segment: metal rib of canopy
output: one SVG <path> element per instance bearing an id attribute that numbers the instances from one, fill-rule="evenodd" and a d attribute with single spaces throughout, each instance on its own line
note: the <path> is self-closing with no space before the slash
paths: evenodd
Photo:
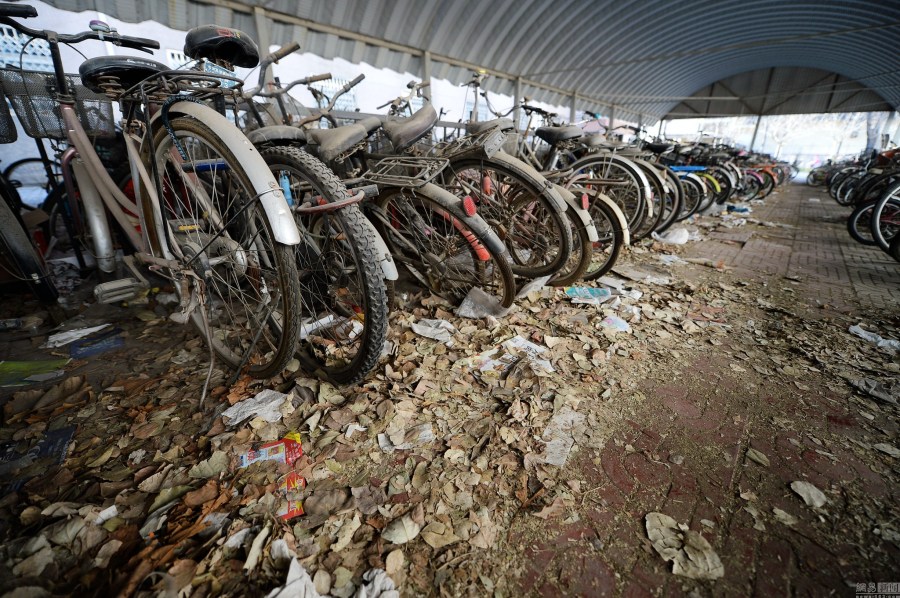
<path id="1" fill-rule="evenodd" d="M 900 1 L 824 0 L 789 2 L 778 0 L 697 0 L 690 2 L 666 0 L 490 0 L 167 0 L 49 0 L 51 5 L 70 10 L 96 10 L 128 22 L 153 20 L 183 31 L 198 24 L 217 23 L 256 35 L 259 22 L 265 25 L 271 44 L 299 41 L 306 51 L 328 58 L 339 58 L 464 83 L 474 67 L 481 67 L 494 75 L 488 89 L 513 96 L 517 90 L 540 101 L 568 106 L 575 99 L 578 109 L 615 110 L 617 116 L 649 121 L 693 110 L 692 116 L 765 113 L 765 106 L 779 104 L 781 112 L 821 112 L 824 93 L 798 93 L 806 83 L 812 92 L 822 91 L 823 75 L 834 78 L 834 94 L 857 93 L 857 99 L 843 103 L 847 111 L 900 109 L 900 56 L 894 50 L 900 34 Z M 753 74 L 764 70 L 781 75 L 792 74 L 793 85 L 772 86 L 772 77 Z M 703 93 L 717 82 L 740 87 L 742 92 L 725 93 L 719 88 Z M 766 100 L 754 104 L 746 97 Z M 795 94 L 785 103 L 785 93 Z"/>

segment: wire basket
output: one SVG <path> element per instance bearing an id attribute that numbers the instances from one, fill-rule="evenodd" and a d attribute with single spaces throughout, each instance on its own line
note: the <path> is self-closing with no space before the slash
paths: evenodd
<path id="1" fill-rule="evenodd" d="M 4 93 L 11 103 L 26 134 L 34 138 L 46 138 L 62 140 L 67 138 L 66 128 L 55 96 L 59 91 L 54 73 L 0 69 L 0 76 Z M 75 100 L 75 110 L 81 124 L 88 136 L 95 137 L 113 136 L 115 131 L 111 101 L 104 96 L 91 91 L 81 84 L 79 75 L 66 75 L 69 89 Z"/>
<path id="2" fill-rule="evenodd" d="M 367 181 L 379 185 L 397 187 L 416 188 L 420 187 L 434 179 L 449 163 L 447 159 L 430 157 L 394 156 L 383 158 L 370 164 L 369 169 L 364 176 Z"/>
<path id="3" fill-rule="evenodd" d="M 4 93 L 4 98 L 0 100 L 0 144 L 6 144 L 15 142 L 18 136 L 16 127 L 11 115 Z M 0 86 L 0 92 L 3 92 L 2 85 Z"/>

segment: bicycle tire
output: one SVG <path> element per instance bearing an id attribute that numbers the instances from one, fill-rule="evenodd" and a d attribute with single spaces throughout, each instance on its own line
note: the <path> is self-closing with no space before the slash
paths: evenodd
<path id="1" fill-rule="evenodd" d="M 898 262 L 900 262 L 900 235 L 896 235 L 891 242 L 891 243 L 887 252 L 890 256 Z"/>
<path id="2" fill-rule="evenodd" d="M 643 170 L 652 190 L 651 198 L 646 205 L 650 207 L 647 215 L 643 220 L 641 226 L 633 232 L 634 240 L 638 241 L 649 236 L 656 231 L 664 216 L 666 189 L 663 176 L 654 164 L 638 159 L 634 159 L 633 161 Z"/>
<path id="3" fill-rule="evenodd" d="M 647 216 L 646 204 L 648 195 L 651 191 L 648 181 L 638 166 L 629 160 L 612 154 L 592 154 L 582 158 L 567 167 L 573 169 L 573 175 L 566 181 L 566 186 L 572 183 L 590 187 L 609 197 L 618 205 L 625 217 L 632 235 L 640 227 Z M 600 184 L 591 184 L 590 179 L 600 179 Z M 582 175 L 587 175 L 587 180 L 581 180 Z"/>
<path id="4" fill-rule="evenodd" d="M 677 223 L 685 220 L 695 214 L 699 209 L 704 197 L 704 190 L 701 184 L 689 176 L 681 180 L 684 201 L 682 210 L 676 219 Z"/>
<path id="5" fill-rule="evenodd" d="M 268 217 L 256 197 L 270 189 L 255 189 L 247 175 L 247 168 L 266 168 L 265 163 L 253 153 L 239 160 L 221 138 L 206 124 L 190 116 L 176 116 L 169 121 L 169 130 L 160 127 L 155 134 L 155 155 L 151 156 L 145 143 L 145 157 L 155 160 L 163 192 L 157 212 L 144 188 L 140 194 L 149 239 L 155 256 L 170 258 L 161 249 L 165 244 L 182 254 L 177 259 L 205 284 L 206 318 L 196 307 L 191 313 L 191 319 L 221 359 L 232 369 L 245 368 L 246 373 L 255 378 L 270 378 L 280 373 L 295 353 L 299 335 L 299 282 L 293 248 L 275 240 Z M 188 158 L 180 162 L 173 142 L 177 137 Z M 167 269 L 172 279 L 179 279 L 181 273 Z M 176 290 L 181 293 L 181 286 L 176 282 Z"/>
<path id="6" fill-rule="evenodd" d="M 480 156 L 463 155 L 450 158 L 450 164 L 441 174 L 441 186 L 461 199 L 469 195 L 475 200 L 478 213 L 495 231 L 506 246 L 512 259 L 512 270 L 515 275 L 531 279 L 556 273 L 565 265 L 572 251 L 573 239 L 565 214 L 559 210 L 545 180 L 536 173 L 528 175 L 528 166 L 511 156 L 504 156 L 504 161 Z"/>
<path id="7" fill-rule="evenodd" d="M 48 181 L 45 164 L 41 158 L 32 157 L 14 161 L 3 169 L 3 177 L 11 184 L 17 187 L 21 196 L 23 190 L 29 190 L 31 195 L 39 194 L 42 201 L 49 194 L 50 190 L 62 181 L 61 166 L 57 161 L 51 162 L 51 167 L 55 175 L 55 180 Z M 41 202 L 30 203 L 22 196 L 23 204 L 27 207 L 34 207 Z"/>
<path id="8" fill-rule="evenodd" d="M 683 208 L 684 198 L 684 190 L 680 179 L 671 169 L 666 166 L 663 171 L 667 189 L 666 197 L 663 205 L 664 211 L 660 223 L 656 228 L 656 232 L 661 233 L 667 230 L 675 223 Z"/>
<path id="9" fill-rule="evenodd" d="M 57 304 L 58 298 L 58 292 L 53 282 L 47 274 L 43 261 L 19 218 L 13 211 L 14 199 L 4 186 L 0 186 L 0 245 L 0 254 L 5 255 L 11 269 L 10 274 L 17 279 L 26 283 L 32 292 L 42 305 L 53 306 Z"/>
<path id="10" fill-rule="evenodd" d="M 625 244 L 625 235 L 617 216 L 609 205 L 599 200 L 595 200 L 590 203 L 589 211 L 597 229 L 599 240 L 592 244 L 591 259 L 590 264 L 581 279 L 587 281 L 593 281 L 607 274 L 614 266 Z"/>
<path id="11" fill-rule="evenodd" d="M 388 300 L 379 264 L 374 261 L 376 243 L 370 228 L 363 225 L 363 215 L 356 204 L 335 211 L 309 216 L 294 213 L 302 240 L 296 251 L 300 288 L 301 335 L 297 350 L 297 358 L 308 368 L 339 384 L 352 385 L 364 379 L 379 361 L 387 334 Z M 275 146 L 259 151 L 293 206 L 321 198 L 331 204 L 350 196 L 345 186 L 327 166 L 308 153 L 292 146 Z"/>
<path id="12" fill-rule="evenodd" d="M 723 204 L 730 199 L 734 191 L 734 184 L 730 176 L 720 167 L 711 167 L 709 171 L 710 175 L 719 183 L 720 189 L 716 194 L 715 202 L 718 204 Z"/>
<path id="13" fill-rule="evenodd" d="M 875 201 L 870 215 L 869 226 L 874 242 L 885 251 L 889 249 L 891 241 L 900 231 L 900 180 L 887 188 L 879 199 Z"/>
<path id="14" fill-rule="evenodd" d="M 588 234 L 588 230 L 570 207 L 566 212 L 566 218 L 569 223 L 573 238 L 573 248 L 569 258 L 563 266 L 549 281 L 553 286 L 568 286 L 582 279 L 583 276 L 590 266 L 593 246 Z"/>
<path id="15" fill-rule="evenodd" d="M 864 245 L 875 245 L 876 241 L 871 236 L 871 215 L 875 202 L 871 202 L 866 204 L 861 204 L 856 207 L 848 218 L 847 225 L 848 232 L 853 239 Z"/>
<path id="16" fill-rule="evenodd" d="M 496 253 L 492 246 L 501 244 L 487 242 L 483 234 L 448 212 L 442 204 L 431 195 L 449 193 L 433 184 L 426 184 L 420 188 L 412 189 L 395 187 L 385 188 L 369 209 L 378 210 L 372 219 L 396 261 L 420 283 L 434 293 L 456 303 L 462 301 L 472 288 L 479 287 L 497 300 L 501 307 L 511 307 L 516 295 L 515 280 L 508 253 Z M 483 229 L 488 234 L 494 234 L 486 224 Z"/>

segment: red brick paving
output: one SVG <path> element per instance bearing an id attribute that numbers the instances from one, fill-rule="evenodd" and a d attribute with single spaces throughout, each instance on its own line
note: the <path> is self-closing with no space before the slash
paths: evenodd
<path id="1" fill-rule="evenodd" d="M 538 541 L 519 587 L 525 594 L 589 596 L 726 595 L 783 596 L 853 595 L 855 581 L 900 581 L 899 549 L 871 533 L 872 521 L 839 519 L 851 498 L 858 509 L 860 496 L 894 505 L 897 488 L 889 471 L 875 472 L 853 453 L 858 448 L 839 439 L 863 439 L 866 422 L 841 394 L 823 384 L 801 393 L 776 375 L 737 374 L 726 368 L 726 358 L 698 354 L 692 361 L 678 363 L 684 376 L 676 385 L 646 380 L 641 388 L 647 398 L 643 415 L 627 421 L 623 431 L 596 453 L 579 452 L 569 464 L 594 489 L 584 503 L 581 522 L 560 526 L 557 536 Z M 739 276 L 795 289 L 799 303 L 824 304 L 863 314 L 870 309 L 890 310 L 900 304 L 900 266 L 875 249 L 858 246 L 835 219 L 845 212 L 821 191 L 797 185 L 754 209 L 753 218 L 789 224 L 795 228 L 768 228 L 712 234 L 706 242 L 693 245 L 689 254 L 723 261 Z M 678 577 L 651 549 L 644 533 L 644 514 L 658 510 L 703 533 L 721 557 L 727 574 L 717 582 L 697 582 Z M 788 486 L 792 480 L 807 480 L 826 492 L 831 502 L 820 516 L 804 505 Z M 740 492 L 753 492 L 766 531 L 757 530 Z M 800 520 L 793 528 L 780 524 L 771 514 L 777 506 Z M 759 466 L 743 456 L 750 445 L 770 459 L 770 467 Z M 793 430 L 780 429 L 765 415 L 774 412 L 795 423 Z M 890 417 L 885 429 L 896 433 L 896 421 Z M 878 557 L 860 559 L 861 549 Z M 681 466 L 673 462 L 676 454 L 684 457 Z M 866 508 L 877 510 L 877 503 L 868 502 Z M 800 281 L 786 281 L 785 276 L 800 277 Z M 872 519 L 889 515 L 872 512 Z"/>

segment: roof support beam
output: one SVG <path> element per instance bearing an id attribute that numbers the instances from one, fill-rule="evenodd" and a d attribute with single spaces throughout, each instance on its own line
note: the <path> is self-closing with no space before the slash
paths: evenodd
<path id="1" fill-rule="evenodd" d="M 772 106 L 763 113 L 768 114 L 772 114 L 774 110 L 800 95 L 802 95 L 807 89 L 799 90 L 791 94 L 785 99 Z M 821 78 L 806 89 L 813 88 L 831 77 L 831 73 Z M 766 94 L 768 96 L 768 88 Z M 765 97 L 763 101 L 765 102 Z"/>
<path id="2" fill-rule="evenodd" d="M 254 15 L 257 9 L 274 21 L 297 25 L 316 32 L 333 35 L 342 38 L 421 57 L 426 53 L 425 49 L 389 41 L 346 29 L 309 20 L 286 13 L 256 6 L 252 6 L 236 0 L 189 0 L 198 3 L 227 8 L 233 11 Z M 572 96 L 602 106 L 610 106 L 609 102 L 595 97 L 579 94 L 576 90 L 566 89 L 517 76 L 511 73 L 489 68 L 467 61 L 444 55 L 431 53 L 431 60 L 475 71 L 480 70 L 496 77 L 512 81 L 521 80 L 521 84 L 566 96 Z"/>

